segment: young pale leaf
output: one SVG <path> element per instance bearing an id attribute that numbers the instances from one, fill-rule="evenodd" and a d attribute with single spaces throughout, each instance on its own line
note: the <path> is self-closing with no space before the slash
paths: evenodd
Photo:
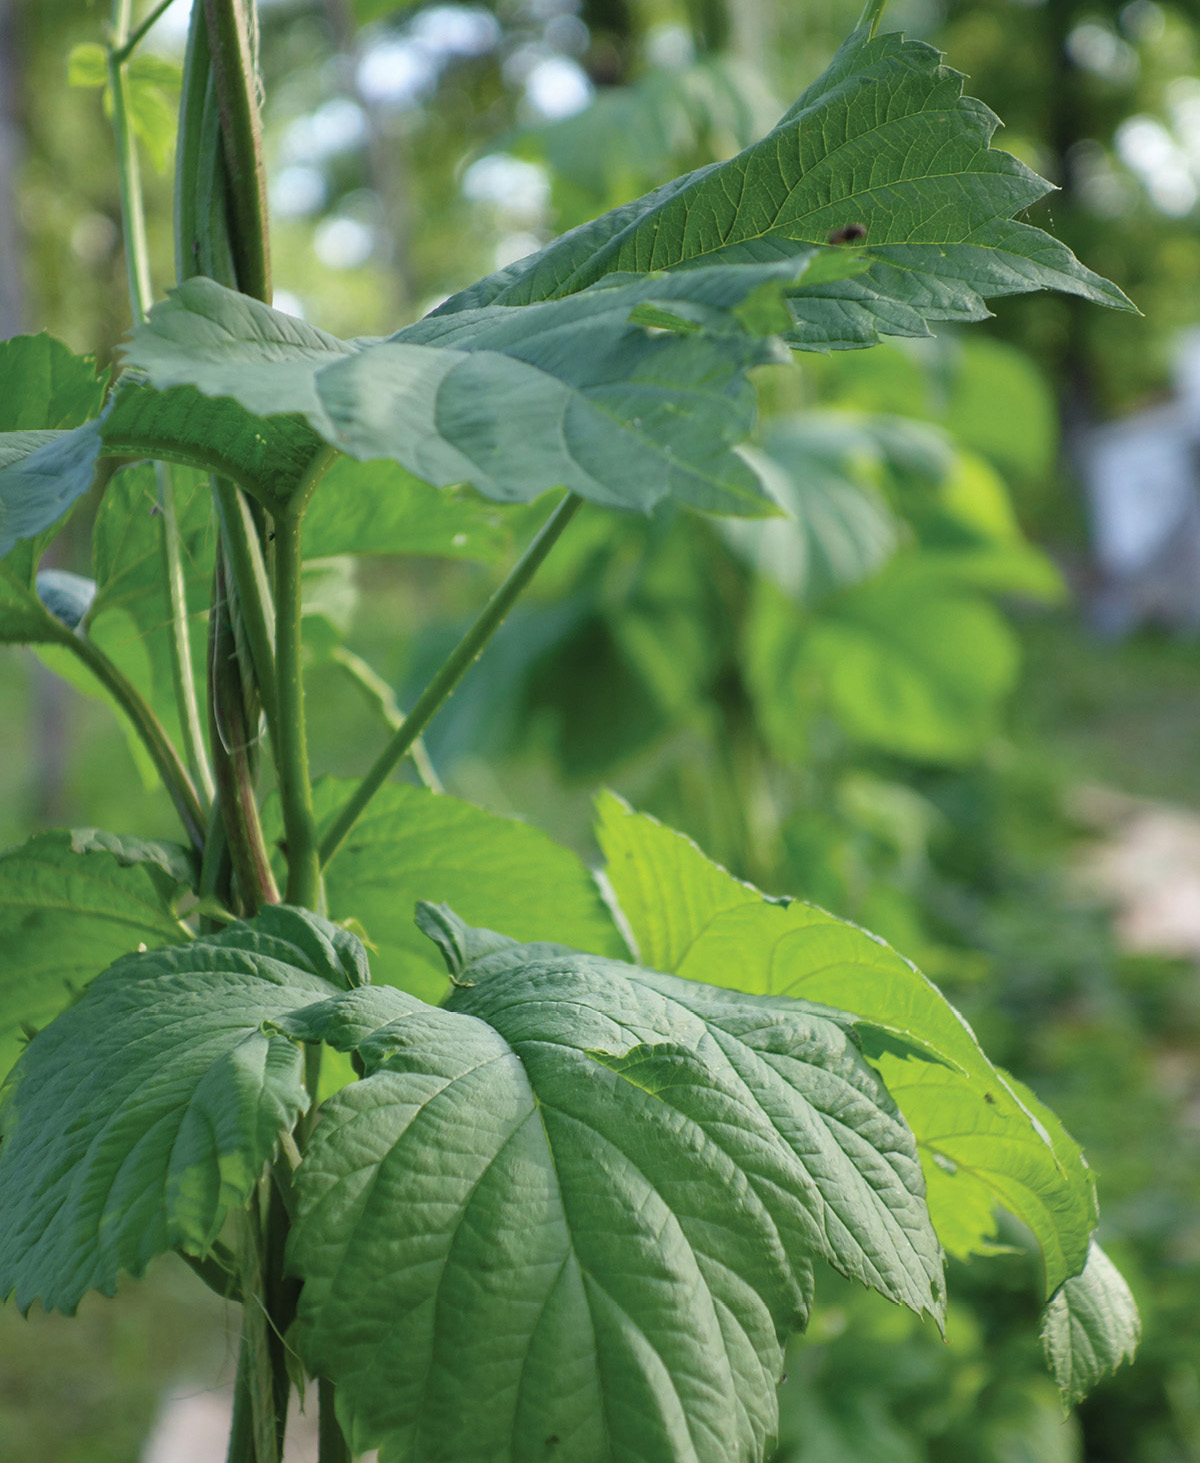
<path id="1" fill-rule="evenodd" d="M 93 981 L 84 997 L 34 1038 L 9 1077 L 0 1124 L 0 1297 L 14 1292 L 23 1311 L 40 1297 L 45 1307 L 72 1312 L 87 1289 L 112 1293 L 122 1270 L 139 1275 L 153 1257 L 173 1247 L 198 1256 L 208 1253 L 227 1215 L 246 1201 L 281 1136 L 308 1106 L 301 1051 L 291 1040 L 262 1030 L 264 1023 L 366 980 L 365 957 L 357 939 L 311 914 L 277 905 L 216 937 L 126 957 Z"/>
<path id="2" fill-rule="evenodd" d="M 1141 1334 L 1139 1314 L 1128 1285 L 1100 1246 L 1092 1241 L 1084 1271 L 1065 1282 L 1046 1307 L 1041 1341 L 1067 1407 L 1077 1404 L 1106 1375 L 1134 1356 Z"/>
<path id="3" fill-rule="evenodd" d="M 1043 1251 L 1047 1296 L 1083 1267 L 1096 1214 L 1093 1182 L 1079 1149 L 1034 1097 L 989 1063 L 967 1024 L 926 978 L 876 936 L 800 901 L 770 899 L 708 860 L 692 842 L 606 793 L 600 800 L 597 835 L 607 862 L 607 877 L 644 961 L 692 979 L 756 993 L 798 996 L 854 1013 L 915 1048 L 934 1053 L 941 1062 L 913 1061 L 885 1048 L 871 1055 L 915 1135 L 929 1185 L 930 1210 L 939 1235 L 960 1255 L 989 1250 L 995 1231 L 991 1210 L 1000 1203 L 1029 1226 Z M 986 1188 L 990 1202 L 980 1204 L 980 1185 Z"/>
<path id="4" fill-rule="evenodd" d="M 162 845 L 138 842 L 143 852 L 135 857 L 129 840 L 119 840 L 94 830 L 44 832 L 0 857 L 0 947 L 3 951 L 3 980 L 0 984 L 0 1076 L 7 1072 L 19 1054 L 22 1029 L 40 1028 L 57 1015 L 90 980 L 119 957 L 144 946 L 152 948 L 186 939 L 190 935 L 176 913 L 177 902 L 191 884 L 191 871 Z"/>
<path id="5" fill-rule="evenodd" d="M 1044 288 L 1060 289 L 1103 304 L 1132 308 L 1121 291 L 1082 266 L 1066 247 L 1039 229 L 1012 219 L 1051 190 L 1049 185 L 1012 156 L 989 147 L 998 120 L 983 104 L 962 94 L 962 76 L 944 66 L 937 50 L 894 33 L 872 36 L 865 26 L 851 36 L 825 71 L 767 136 L 730 160 L 700 169 L 565 235 L 547 247 L 451 298 L 437 313 L 448 314 L 490 304 L 520 305 L 571 295 L 615 271 L 648 271 L 724 261 L 774 260 L 805 253 L 847 227 L 862 227 L 869 265 L 864 273 L 842 276 L 791 297 L 791 345 L 811 349 L 870 345 L 882 334 L 928 335 L 930 322 L 983 319 L 988 298 Z"/>
<path id="6" fill-rule="evenodd" d="M 441 947 L 456 986 L 445 1010 L 433 1010 L 400 993 L 356 993 L 305 1013 L 287 1030 L 356 1050 L 367 1076 L 328 1101 L 296 1178 L 300 1205 L 289 1257 L 303 1283 L 298 1342 L 310 1368 L 336 1382 L 340 1415 L 353 1451 L 379 1446 L 384 1463 L 511 1463 L 547 1455 L 566 1463 L 724 1463 L 762 1458 L 775 1432 L 783 1340 L 808 1315 L 813 1254 L 920 1311 L 941 1312 L 941 1259 L 926 1213 L 912 1140 L 879 1082 L 848 1039 L 840 1014 L 798 1001 L 746 998 L 553 945 L 523 945 L 464 925 L 444 907 L 421 906 L 420 925 Z"/>
<path id="7" fill-rule="evenodd" d="M 411 922 L 416 900 L 431 895 L 464 911 L 473 922 L 498 927 L 518 940 L 548 935 L 561 943 L 614 955 L 622 953 L 621 941 L 591 876 L 574 855 L 529 824 L 491 814 L 467 802 L 410 785 L 395 783 L 383 786 L 326 870 L 326 891 L 331 914 L 360 926 L 371 951 L 373 980 L 392 984 L 436 1004 L 448 990 L 443 963 Z M 352 782 L 329 778 L 315 784 L 314 797 L 319 827 L 327 828 L 354 788 Z M 283 836 L 278 802 L 271 800 L 263 815 L 268 840 Z"/>
<path id="8" fill-rule="evenodd" d="M 419 478 L 442 487 L 467 481 L 489 498 L 526 502 L 555 487 L 607 505 L 646 510 L 666 494 L 708 511 L 751 513 L 772 511 L 755 474 L 733 449 L 753 428 L 754 396 L 746 372 L 778 355 L 774 331 L 787 325 L 784 291 L 803 285 L 817 251 L 809 250 L 788 260 L 608 281 L 595 290 L 517 312 L 498 307 L 421 321 L 385 341 L 343 342 L 199 277 L 184 284 L 133 334 L 126 356 L 159 391 L 189 388 L 254 415 L 300 414 L 326 440 L 358 459 L 392 458 Z M 291 490 L 282 481 L 270 489 L 277 500 Z"/>

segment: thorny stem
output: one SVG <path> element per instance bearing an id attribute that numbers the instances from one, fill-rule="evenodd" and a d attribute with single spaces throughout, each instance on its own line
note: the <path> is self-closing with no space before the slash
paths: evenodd
<path id="1" fill-rule="evenodd" d="M 140 168 L 130 115 L 128 78 L 124 63 L 157 16 L 156 12 L 130 36 L 132 0 L 114 0 L 107 66 L 112 103 L 112 120 L 117 152 L 119 186 L 131 308 L 135 323 L 143 322 L 153 299 Z M 185 753 L 194 780 L 207 802 L 213 797 L 213 781 L 203 737 L 189 636 L 186 591 L 172 477 L 169 467 L 160 462 L 155 464 L 161 519 L 162 570 L 170 608 L 170 645 L 174 688 Z"/>
<path id="2" fill-rule="evenodd" d="M 584 500 L 570 493 L 563 498 L 486 606 L 415 702 L 401 726 L 352 795 L 321 844 L 320 859 L 322 866 L 333 857 L 370 801 L 402 758 L 406 755 L 497 630 Z"/>

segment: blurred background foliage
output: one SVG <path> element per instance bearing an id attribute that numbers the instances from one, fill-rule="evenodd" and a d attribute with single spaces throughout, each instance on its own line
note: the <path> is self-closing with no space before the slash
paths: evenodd
<path id="1" fill-rule="evenodd" d="M 1001 303 L 986 328 L 763 370 L 757 461 L 790 517 L 769 523 L 716 522 L 667 509 L 641 520 L 586 509 L 427 741 L 447 790 L 533 821 L 589 855 L 590 793 L 603 783 L 691 835 L 739 874 L 862 922 L 921 964 L 971 1018 L 989 1052 L 1037 1089 L 1085 1145 L 1099 1177 L 1106 1245 L 1131 1279 L 1146 1321 L 1142 1355 L 1065 1422 L 1038 1353 L 1029 1246 L 1014 1229 L 998 1256 L 952 1266 L 950 1344 L 871 1295 L 830 1282 L 788 1365 L 780 1458 L 792 1463 L 1079 1463 L 1197 1463 L 1200 1449 L 1200 950 L 1130 950 L 1078 875 L 1082 843 L 1121 794 L 1200 813 L 1195 641 L 1158 631 L 1105 642 L 1087 628 L 1091 570 L 1076 446 L 1086 428 L 1162 398 L 1180 331 L 1200 318 L 1200 12 L 1149 0 L 893 0 L 885 23 L 938 44 L 1007 125 L 999 141 L 1060 186 L 1033 217 L 1136 299 L 1143 319 L 1044 294 Z M 393 0 L 260 0 L 277 305 L 342 334 L 389 332 L 565 229 L 757 137 L 824 63 L 857 17 L 858 0 L 527 0 L 398 7 Z M 102 6 L 82 0 L 0 0 L 0 327 L 47 330 L 107 366 L 129 321 L 111 138 L 103 119 Z M 0 1456 L 11 1461 L 136 1458 L 168 1388 L 214 1386 L 228 1367 L 227 1316 L 171 1261 L 113 1301 L 89 1298 L 79 1324 L 0 1311 Z M 376 751 L 394 703 L 410 699 L 545 510 L 480 507 L 463 560 L 391 556 L 329 560 L 312 573 L 308 625 L 313 756 L 319 771 L 351 774 Z M 169 833 L 170 810 L 108 711 L 27 652 L 0 651 L 0 847 L 50 823 Z M 187 0 L 177 0 L 152 31 L 133 73 L 158 287 L 171 281 L 171 138 Z M 143 683 L 154 678 L 144 622 L 112 625 L 109 647 Z M 81 567 L 95 504 L 56 543 L 57 567 Z M 210 548 L 201 522 L 188 548 L 200 577 Z"/>

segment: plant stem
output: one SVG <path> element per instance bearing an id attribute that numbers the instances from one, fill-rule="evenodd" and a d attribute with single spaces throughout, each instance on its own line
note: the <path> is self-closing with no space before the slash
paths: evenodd
<path id="1" fill-rule="evenodd" d="M 269 303 L 271 298 L 265 179 L 262 155 L 261 130 L 255 75 L 254 9 L 243 0 L 203 0 L 207 25 L 212 74 L 218 99 L 224 158 L 229 182 L 230 244 L 239 290 Z"/>
<path id="2" fill-rule="evenodd" d="M 287 848 L 288 873 L 287 902 L 315 910 L 320 897 L 320 868 L 307 749 L 302 668 L 301 603 L 301 512 L 276 519 L 276 640 L 278 731 L 276 759 Z"/>
<path id="3" fill-rule="evenodd" d="M 213 481 L 224 546 L 228 555 L 232 589 L 236 596 L 273 748 L 276 744 L 278 720 L 276 696 L 275 639 L 274 610 L 269 582 L 256 529 L 245 494 L 226 478 L 214 477 Z"/>
<path id="4" fill-rule="evenodd" d="M 488 643 L 584 501 L 570 493 L 557 506 L 486 606 L 415 702 L 401 726 L 352 795 L 323 840 L 320 851 L 320 864 L 325 865 L 339 848 L 370 801 L 398 763 L 405 756 Z"/>
<path id="5" fill-rule="evenodd" d="M 136 142 L 130 120 L 128 80 L 124 62 L 155 16 L 130 38 L 131 0 L 114 0 L 107 66 L 112 103 L 112 120 L 117 153 L 119 187 L 131 307 L 135 323 L 143 322 L 153 298 L 142 186 Z M 194 780 L 207 802 L 212 800 L 214 787 L 201 725 L 188 625 L 186 593 L 172 475 L 167 465 L 157 461 L 155 467 L 161 513 L 162 570 L 170 609 L 170 644 L 173 682 L 185 753 Z"/>
<path id="6" fill-rule="evenodd" d="M 118 44 L 115 34 L 113 38 L 114 54 L 118 65 L 125 65 L 142 40 L 173 2 L 173 0 L 160 0 L 160 2 L 127 37 L 124 41 Z"/>
<path id="7" fill-rule="evenodd" d="M 399 731 L 406 719 L 397 702 L 391 687 L 367 662 L 340 644 L 332 651 L 332 659 L 360 688 L 378 711 L 385 724 L 393 731 Z M 429 756 L 422 738 L 417 738 L 412 745 L 411 752 L 415 769 L 422 783 L 433 792 L 442 793 L 444 789 Z"/>
<path id="8" fill-rule="evenodd" d="M 870 35 L 874 38 L 888 0 L 865 0 L 864 8 L 857 23 L 858 29 L 868 25 Z"/>
<path id="9" fill-rule="evenodd" d="M 188 772 L 158 719 L 133 685 L 96 645 L 84 636 L 66 631 L 65 626 L 61 640 L 92 673 L 113 697 L 129 719 L 152 759 L 182 822 L 188 838 L 199 851 L 204 847 L 205 814 Z"/>
<path id="10" fill-rule="evenodd" d="M 253 770 L 250 759 L 251 729 L 247 724 L 244 706 L 244 688 L 240 672 L 222 548 L 218 556 L 211 613 L 213 618 L 209 644 L 209 713 L 213 753 L 230 857 L 246 912 L 252 915 L 264 904 L 280 902 L 255 798 Z"/>

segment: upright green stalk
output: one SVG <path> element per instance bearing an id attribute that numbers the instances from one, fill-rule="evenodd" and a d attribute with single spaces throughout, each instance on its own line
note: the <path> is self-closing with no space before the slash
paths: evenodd
<path id="1" fill-rule="evenodd" d="M 329 448 L 318 456 L 296 493 L 286 515 L 276 519 L 275 559 L 277 705 L 278 723 L 277 766 L 287 848 L 288 872 L 287 902 L 315 909 L 321 897 L 320 863 L 309 769 L 304 705 L 301 619 L 302 519 L 309 497 L 337 454 Z"/>
<path id="2" fill-rule="evenodd" d="M 130 117 L 129 84 L 125 64 L 136 45 L 160 12 L 161 6 L 130 36 L 132 0 L 114 0 L 107 63 L 117 161 L 130 300 L 135 323 L 142 323 L 153 299 L 140 168 Z M 155 463 L 161 519 L 162 570 L 170 608 L 170 643 L 173 681 L 185 755 L 195 781 L 206 801 L 212 801 L 214 787 L 202 730 L 189 633 L 186 591 L 172 475 L 166 463 Z"/>
<path id="3" fill-rule="evenodd" d="M 558 505 L 495 593 L 416 701 L 401 726 L 356 789 L 320 845 L 320 861 L 323 866 L 333 857 L 370 801 L 402 758 L 406 755 L 502 623 L 584 500 L 570 493 Z"/>

